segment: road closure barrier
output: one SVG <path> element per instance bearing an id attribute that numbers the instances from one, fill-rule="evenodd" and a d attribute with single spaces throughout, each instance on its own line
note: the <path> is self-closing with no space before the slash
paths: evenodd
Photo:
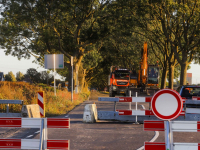
<path id="1" fill-rule="evenodd" d="M 44 98 L 44 91 L 38 91 L 38 95 L 37 104 L 39 105 L 40 115 L 41 117 L 45 117 L 45 111 Z"/>
<path id="2" fill-rule="evenodd" d="M 98 110 L 98 120 L 109 120 L 124 121 L 137 122 L 141 123 L 145 120 L 160 120 L 156 117 L 161 117 L 166 113 L 171 113 L 171 114 L 176 120 L 183 121 L 183 120 L 188 121 L 200 121 L 200 96 L 196 96 L 192 97 L 192 99 L 181 98 L 181 97 L 178 92 L 168 89 L 163 89 L 158 91 L 151 97 L 150 96 L 146 97 L 100 97 L 99 96 L 98 101 L 106 101 L 113 102 L 114 106 L 114 110 L 105 110 L 107 111 Z M 153 113 L 153 108 L 154 108 L 160 103 L 162 104 L 160 109 L 162 113 L 157 116 Z M 118 103 L 129 103 L 129 107 L 130 108 L 125 109 L 121 109 L 117 108 L 117 104 L 121 105 Z M 172 114 L 175 112 L 175 106 L 182 107 L 180 114 L 176 115 Z M 136 109 L 131 109 L 131 105 L 130 103 L 135 103 Z M 142 109 L 137 109 L 137 103 L 141 103 Z M 157 103 L 153 102 L 153 97 L 154 99 L 158 98 L 159 99 Z M 143 107 L 144 103 L 148 103 L 147 108 Z M 178 102 L 177 99 L 181 99 Z M 157 97 L 156 95 L 157 92 Z"/>
<path id="3" fill-rule="evenodd" d="M 160 143 L 156 142 L 157 143 L 151 142 L 144 142 L 144 149 L 147 150 L 189 150 L 200 149 L 199 145 L 200 145 L 199 143 L 174 143 L 173 140 L 173 132 L 200 132 L 200 121 L 171 121 L 177 118 L 181 113 L 183 105 L 183 103 L 182 99 L 178 93 L 177 92 L 170 89 L 164 89 L 159 91 L 152 97 L 151 104 L 153 114 L 158 118 L 162 120 L 163 121 L 151 120 L 145 120 L 144 123 L 144 131 L 165 131 L 165 142 Z M 169 99 L 170 103 L 166 100 Z"/>
<path id="4" fill-rule="evenodd" d="M 145 120 L 158 120 L 158 119 L 154 114 L 150 106 L 151 106 L 151 102 L 153 97 L 100 97 L 99 96 L 98 101 L 107 101 L 114 102 L 114 111 L 98 111 L 98 119 L 101 120 L 111 120 L 126 121 L 141 122 L 141 123 Z M 149 103 L 149 108 L 143 109 L 134 109 L 128 110 L 130 109 L 125 109 L 121 110 L 116 108 L 117 103 Z M 184 120 L 185 114 L 185 110 L 183 109 L 178 119 L 183 120 Z M 135 118 L 137 115 L 137 121 Z"/>
<path id="5" fill-rule="evenodd" d="M 69 148 L 69 140 L 61 139 L 48 139 L 47 134 L 47 128 L 63 128 L 67 129 L 70 128 L 70 119 L 66 118 L 0 118 L 0 127 L 9 128 L 40 128 L 40 139 L 0 139 L 0 149 L 35 149 L 39 150 L 48 149 L 55 149 L 59 150 L 60 149 L 65 150 L 63 149 L 68 150 Z"/>
<path id="6" fill-rule="evenodd" d="M 173 132 L 200 132 L 200 122 L 198 121 L 170 121 L 171 131 L 171 137 L 173 134 Z M 144 131 L 166 131 L 166 125 L 164 121 L 144 121 Z M 174 150 L 191 150 L 200 149 L 200 143 L 173 143 L 173 138 L 172 136 L 171 138 L 172 142 L 171 144 Z M 166 147 L 167 143 L 149 142 L 145 142 L 144 144 L 145 150 L 166 150 Z M 172 148 L 170 149 L 171 150 L 172 150 Z"/>
<path id="7" fill-rule="evenodd" d="M 6 113 L 0 113 L 0 117 L 21 117 L 21 113 L 13 113 L 9 112 L 9 105 L 12 104 L 18 104 L 22 106 L 23 106 L 23 100 L 6 100 L 8 99 L 5 100 L 1 99 L 0 102 L 0 104 L 4 104 L 8 106 L 6 106 L 7 110 L 6 108 Z"/>
<path id="8" fill-rule="evenodd" d="M 84 109 L 83 118 L 83 122 L 86 123 L 95 123 L 97 120 L 97 109 L 96 104 L 86 104 Z"/>

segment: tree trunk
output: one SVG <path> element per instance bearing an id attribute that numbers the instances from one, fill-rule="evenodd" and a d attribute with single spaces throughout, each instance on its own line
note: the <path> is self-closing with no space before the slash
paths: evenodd
<path id="1" fill-rule="evenodd" d="M 83 71 L 81 83 L 81 90 L 85 89 L 84 88 L 85 80 L 86 73 L 86 69 L 83 69 Z"/>
<path id="2" fill-rule="evenodd" d="M 72 66 L 70 65 L 68 65 L 68 71 L 67 76 L 68 86 L 68 90 L 71 91 L 72 85 Z M 74 77 L 73 80 L 73 91 L 74 89 L 74 84 L 75 86 L 74 81 Z"/>
<path id="3" fill-rule="evenodd" d="M 170 62 L 169 64 L 169 88 L 172 89 L 173 89 L 174 73 L 174 64 L 173 66 Z"/>
<path id="4" fill-rule="evenodd" d="M 167 72 L 167 64 L 165 64 L 165 67 L 164 65 L 161 79 L 161 89 L 164 89 L 166 86 Z"/>
<path id="5" fill-rule="evenodd" d="M 181 68 L 180 81 L 180 85 L 186 85 L 186 80 L 187 68 L 188 64 L 187 61 L 181 64 Z"/>

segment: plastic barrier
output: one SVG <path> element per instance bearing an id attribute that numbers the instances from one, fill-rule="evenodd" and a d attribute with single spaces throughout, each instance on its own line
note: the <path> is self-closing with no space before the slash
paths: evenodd
<path id="1" fill-rule="evenodd" d="M 40 114 L 41 117 L 45 117 L 45 111 L 44 98 L 44 92 L 42 91 L 38 91 L 38 97 L 37 102 L 39 106 Z"/>
<path id="2" fill-rule="evenodd" d="M 0 139 L 0 149 L 35 149 L 39 150 L 46 149 L 58 149 L 56 150 L 63 149 L 69 149 L 69 140 L 61 140 L 55 139 L 49 140 L 47 137 L 47 128 L 66 128 L 66 129 L 70 128 L 70 119 L 66 118 L 0 118 L 0 127 L 4 127 L 11 128 L 9 127 L 24 128 L 40 128 L 40 139 Z"/>

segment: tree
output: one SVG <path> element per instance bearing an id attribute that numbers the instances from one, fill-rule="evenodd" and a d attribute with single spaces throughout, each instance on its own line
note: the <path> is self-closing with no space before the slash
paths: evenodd
<path id="1" fill-rule="evenodd" d="M 16 80 L 18 81 L 22 81 L 24 78 L 24 74 L 19 71 L 19 72 L 16 73 Z"/>
<path id="2" fill-rule="evenodd" d="M 39 83 L 40 81 L 40 73 L 38 72 L 37 71 L 35 68 L 29 68 L 26 73 L 25 76 L 29 77 L 32 82 L 35 83 Z"/>
<path id="3" fill-rule="evenodd" d="M 169 67 L 173 67 L 172 72 L 170 76 L 173 75 L 173 71 L 174 66 L 177 60 L 181 67 L 180 80 L 180 85 L 182 85 L 186 84 L 186 78 L 187 68 L 188 66 L 194 58 L 194 55 L 199 56 L 200 37 L 199 34 L 200 18 L 199 20 L 200 15 L 200 11 L 199 6 L 200 2 L 198 0 L 194 0 L 186 1 L 181 0 L 179 1 L 166 1 L 151 3 L 147 3 L 147 8 L 149 5 L 149 9 L 152 10 L 151 17 L 162 25 L 161 31 L 162 35 L 163 36 L 164 36 L 168 43 L 170 52 L 171 53 L 170 57 L 168 57 Z M 171 77 L 173 81 L 173 76 Z"/>
<path id="4" fill-rule="evenodd" d="M 127 3 L 124 2 L 123 5 L 128 6 L 125 9 L 129 8 L 129 11 L 135 23 L 135 25 L 143 29 L 143 32 L 135 32 L 142 35 L 150 40 L 158 49 L 163 56 L 160 60 L 161 60 L 164 72 L 169 72 L 170 83 L 169 85 L 173 88 L 173 82 L 174 70 L 175 66 L 179 63 L 181 67 L 180 80 L 181 85 L 185 84 L 187 67 L 191 62 L 194 58 L 194 56 L 198 58 L 199 54 L 199 50 L 200 38 L 199 34 L 200 16 L 200 11 L 199 6 L 200 2 L 197 0 L 193 0 L 187 1 L 183 0 L 175 1 L 170 0 L 168 1 L 153 1 L 147 0 L 143 1 L 127 1 Z M 162 79 L 166 81 L 166 73 L 164 73 L 165 78 Z M 129 16 L 126 13 L 125 16 Z"/>
<path id="5" fill-rule="evenodd" d="M 50 84 L 54 79 L 53 75 L 49 73 L 51 72 L 47 71 L 41 71 L 40 74 L 40 82 L 46 84 Z"/>
<path id="6" fill-rule="evenodd" d="M 10 72 L 7 72 L 9 73 L 5 75 L 5 81 L 14 81 L 12 82 L 17 81 L 14 74 L 13 74 L 11 70 Z"/>
<path id="7" fill-rule="evenodd" d="M 78 1 L 74 0 L 64 1 L 51 1 L 45 0 L 37 1 L 23 0 L 25 1 L 18 0 L 14 1 L 4 1 L 3 4 L 6 9 L 4 10 L 1 31 L 3 38 L 0 43 L 6 48 L 6 54 L 11 54 L 18 57 L 18 58 L 25 57 L 25 58 L 30 57 L 30 54 L 36 54 L 40 56 L 37 59 L 38 61 L 43 59 L 44 54 L 53 53 L 63 53 L 65 56 L 65 62 L 67 62 L 72 55 L 74 58 L 74 66 L 78 66 L 78 69 L 82 68 L 84 72 L 84 68 L 79 66 L 82 66 L 82 62 L 84 55 L 93 50 L 88 48 L 89 46 L 94 45 L 99 41 L 102 41 L 112 30 L 109 25 L 110 24 L 109 19 L 112 15 L 109 12 L 107 8 L 110 1 L 108 0 L 101 0 L 103 1 L 96 0 L 90 1 L 86 0 Z M 65 63 L 69 72 L 71 68 L 69 64 Z M 72 73 L 68 72 L 69 76 Z M 76 77 L 74 75 L 74 80 Z"/>

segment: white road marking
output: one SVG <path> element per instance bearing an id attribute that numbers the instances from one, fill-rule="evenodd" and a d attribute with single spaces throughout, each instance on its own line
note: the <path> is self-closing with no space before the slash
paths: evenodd
<path id="1" fill-rule="evenodd" d="M 144 110 L 145 110 L 145 109 L 144 105 L 141 105 Z"/>
<path id="2" fill-rule="evenodd" d="M 34 135 L 30 135 L 25 138 L 29 138 L 33 136 Z"/>
<path id="3" fill-rule="evenodd" d="M 39 129 L 36 133 L 35 131 L 36 134 L 41 132 L 40 131 Z"/>
<path id="4" fill-rule="evenodd" d="M 159 132 L 157 131 L 155 131 L 155 135 L 154 136 L 149 142 L 153 142 L 158 138 L 159 134 Z M 136 150 L 143 150 L 144 148 L 144 146 L 141 147 Z M 145 109 L 144 105 L 141 105 L 143 109 Z"/>

